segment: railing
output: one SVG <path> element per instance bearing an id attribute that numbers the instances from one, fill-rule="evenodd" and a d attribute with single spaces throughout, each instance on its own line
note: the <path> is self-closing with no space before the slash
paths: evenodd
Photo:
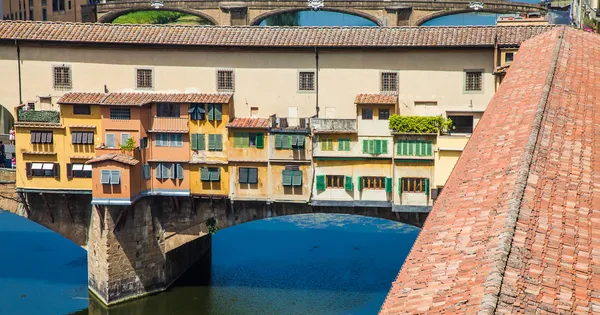
<path id="1" fill-rule="evenodd" d="M 54 111 L 42 110 L 38 111 L 32 110 L 23 110 L 18 110 L 17 121 L 22 122 L 37 122 L 56 123 L 60 123 L 60 116 L 58 111 Z"/>
<path id="2" fill-rule="evenodd" d="M 310 129 L 310 119 L 308 118 L 281 117 L 271 116 L 271 128 L 277 128 L 284 129 L 289 128 L 306 129 Z"/>
<path id="3" fill-rule="evenodd" d="M 160 117 L 154 116 L 152 123 L 151 131 L 158 132 L 188 132 L 189 128 L 188 119 L 179 117 Z"/>
<path id="4" fill-rule="evenodd" d="M 323 119 L 315 118 L 310 120 L 314 130 L 319 131 L 346 131 L 355 132 L 357 129 L 357 119 Z"/>

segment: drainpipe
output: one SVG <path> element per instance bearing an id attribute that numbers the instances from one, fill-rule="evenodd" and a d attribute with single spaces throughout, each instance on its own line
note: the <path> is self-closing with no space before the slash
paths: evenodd
<path id="1" fill-rule="evenodd" d="M 19 100 L 19 105 L 23 104 L 22 97 L 22 87 L 21 68 L 21 60 L 20 47 L 17 40 L 15 40 L 15 43 L 17 50 L 18 70 L 18 80 Z"/>
<path id="2" fill-rule="evenodd" d="M 316 109 L 316 118 L 319 118 L 319 55 L 317 47 L 315 47 L 315 64 L 316 68 L 315 75 L 315 82 L 316 88 L 315 86 L 316 98 L 316 105 L 315 103 Z"/>

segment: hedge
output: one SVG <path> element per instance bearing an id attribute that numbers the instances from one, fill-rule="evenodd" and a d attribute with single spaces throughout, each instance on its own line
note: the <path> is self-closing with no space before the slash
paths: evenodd
<path id="1" fill-rule="evenodd" d="M 446 119 L 441 116 L 403 116 L 395 114 L 390 116 L 389 125 L 390 130 L 400 133 L 446 133 L 452 125 L 452 121 L 450 119 Z"/>

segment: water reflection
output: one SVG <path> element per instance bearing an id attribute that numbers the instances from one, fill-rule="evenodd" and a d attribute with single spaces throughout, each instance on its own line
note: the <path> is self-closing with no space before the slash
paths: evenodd
<path id="1" fill-rule="evenodd" d="M 377 26 L 377 24 L 370 20 L 359 16 L 338 12 L 320 10 L 318 11 L 313 11 L 308 10 L 304 11 L 299 11 L 276 14 L 265 19 L 258 25 L 265 26 Z"/>

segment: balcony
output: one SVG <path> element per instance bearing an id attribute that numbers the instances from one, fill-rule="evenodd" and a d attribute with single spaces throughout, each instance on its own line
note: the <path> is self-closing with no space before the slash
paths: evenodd
<path id="1" fill-rule="evenodd" d="M 187 118 L 175 117 L 159 117 L 155 116 L 152 120 L 152 124 L 151 128 L 148 132 L 173 133 L 189 133 L 189 124 Z"/>
<path id="2" fill-rule="evenodd" d="M 291 130 L 289 131 L 297 130 L 299 131 L 304 130 L 310 130 L 310 118 L 281 117 L 277 117 L 274 115 L 270 117 L 270 121 L 271 129 L 279 130 L 283 131 L 284 130 Z"/>
<path id="3" fill-rule="evenodd" d="M 310 121 L 315 133 L 357 133 L 357 119 L 322 119 L 314 118 Z"/>

